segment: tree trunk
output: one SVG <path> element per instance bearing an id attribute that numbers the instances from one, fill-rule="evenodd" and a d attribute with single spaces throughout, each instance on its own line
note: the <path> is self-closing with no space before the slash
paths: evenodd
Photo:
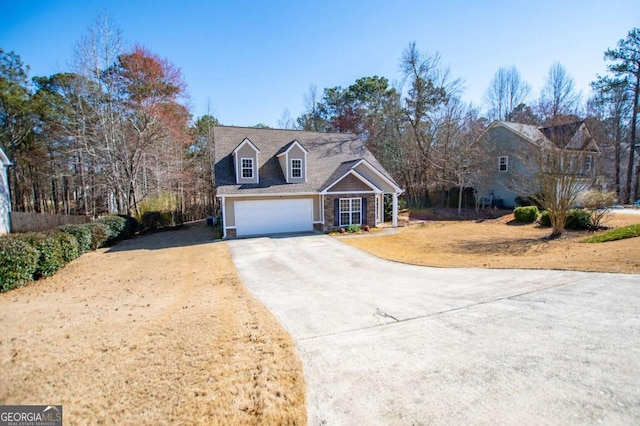
<path id="1" fill-rule="evenodd" d="M 621 182 L 620 174 L 621 166 L 621 147 L 622 133 L 621 118 L 619 113 L 616 119 L 615 152 L 615 192 L 617 197 L 620 198 Z"/>
<path id="2" fill-rule="evenodd" d="M 631 128 L 629 160 L 627 169 L 626 188 L 626 203 L 628 204 L 636 200 L 631 200 L 631 186 L 633 174 L 634 162 L 635 146 L 637 142 L 637 130 L 638 106 L 640 95 L 640 67 L 639 65 L 636 74 L 636 80 L 634 90 L 632 119 Z M 637 193 L 637 187 L 635 192 Z"/>

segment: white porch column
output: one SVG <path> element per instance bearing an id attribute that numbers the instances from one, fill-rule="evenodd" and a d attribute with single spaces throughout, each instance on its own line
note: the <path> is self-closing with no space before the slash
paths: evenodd
<path id="1" fill-rule="evenodd" d="M 225 198 L 223 195 L 221 198 L 222 224 L 223 236 L 223 240 L 227 238 L 226 226 L 227 224 L 226 215 L 226 207 Z"/>
<path id="2" fill-rule="evenodd" d="M 392 198 L 393 202 L 392 203 L 392 221 L 393 227 L 397 227 L 398 225 L 398 195 L 397 193 L 393 193 Z"/>

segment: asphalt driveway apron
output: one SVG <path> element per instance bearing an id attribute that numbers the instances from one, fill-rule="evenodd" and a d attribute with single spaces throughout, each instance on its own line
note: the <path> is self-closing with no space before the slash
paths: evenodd
<path id="1" fill-rule="evenodd" d="M 447 269 L 413 266 L 382 260 L 324 235 L 240 239 L 227 242 L 243 282 L 285 326 L 296 340 L 306 376 L 309 425 L 509 424 L 638 424 L 640 420 L 640 277 L 636 275 L 524 270 Z"/>

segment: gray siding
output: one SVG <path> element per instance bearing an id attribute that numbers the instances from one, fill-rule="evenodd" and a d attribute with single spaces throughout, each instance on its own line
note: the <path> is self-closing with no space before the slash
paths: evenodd
<path id="1" fill-rule="evenodd" d="M 305 158 L 305 153 L 301 150 L 299 146 L 293 145 L 289 151 L 287 155 L 287 161 L 289 173 L 289 182 L 294 183 L 300 183 L 305 182 L 306 163 Z M 295 178 L 292 176 L 291 161 L 293 159 L 300 159 L 302 166 L 302 173 L 300 178 Z"/>
<path id="2" fill-rule="evenodd" d="M 395 188 L 377 175 L 373 172 L 366 166 L 361 164 L 356 167 L 356 171 L 364 177 L 371 182 L 377 187 L 388 193 L 394 193 Z"/>
<path id="3" fill-rule="evenodd" d="M 338 192 L 366 191 L 373 191 L 370 186 L 367 185 L 359 179 L 351 174 L 349 174 L 342 179 L 330 188 L 327 192 L 333 193 Z"/>
<path id="4" fill-rule="evenodd" d="M 258 183 L 259 179 L 258 170 L 258 154 L 249 144 L 245 144 L 236 152 L 235 161 L 236 175 L 237 173 L 238 183 L 243 184 L 247 184 Z M 243 178 L 242 173 L 241 164 L 242 158 L 251 158 L 253 161 L 253 178 Z"/>
<path id="5" fill-rule="evenodd" d="M 524 196 L 536 191 L 532 184 L 532 171 L 539 148 L 527 140 L 500 125 L 489 130 L 481 141 L 485 157 L 483 161 L 482 171 L 476 179 L 473 186 L 477 190 L 480 197 L 488 197 L 492 196 L 496 203 L 508 207 L 516 206 L 515 200 L 517 196 Z M 508 169 L 505 173 L 498 170 L 498 164 L 500 156 L 508 156 Z"/>

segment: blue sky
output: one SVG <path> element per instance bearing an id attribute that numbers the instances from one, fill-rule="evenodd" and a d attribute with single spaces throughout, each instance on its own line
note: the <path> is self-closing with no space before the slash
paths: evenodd
<path id="1" fill-rule="evenodd" d="M 443 64 L 450 66 L 451 75 L 465 81 L 464 100 L 479 105 L 492 76 L 499 67 L 515 65 L 537 94 L 552 63 L 558 61 L 565 66 L 585 95 L 590 81 L 606 71 L 602 53 L 617 43 L 632 27 L 640 25 L 640 0 L 577 1 L 571 0 L 507 1 L 403 1 L 301 1 L 147 1 L 105 0 L 59 1 L 0 0 L 0 47 L 7 51 L 15 51 L 31 69 L 31 76 L 46 75 L 69 70 L 74 45 L 85 32 L 100 11 L 106 11 L 120 28 L 126 42 L 143 45 L 181 68 L 190 95 L 191 111 L 197 117 L 209 111 L 225 125 L 252 126 L 260 122 L 275 127 L 285 108 L 295 118 L 304 110 L 303 98 L 312 83 L 320 90 L 326 87 L 351 85 L 359 77 L 377 75 L 399 82 L 399 58 L 409 43 L 415 41 L 419 51 L 440 53 Z"/>

